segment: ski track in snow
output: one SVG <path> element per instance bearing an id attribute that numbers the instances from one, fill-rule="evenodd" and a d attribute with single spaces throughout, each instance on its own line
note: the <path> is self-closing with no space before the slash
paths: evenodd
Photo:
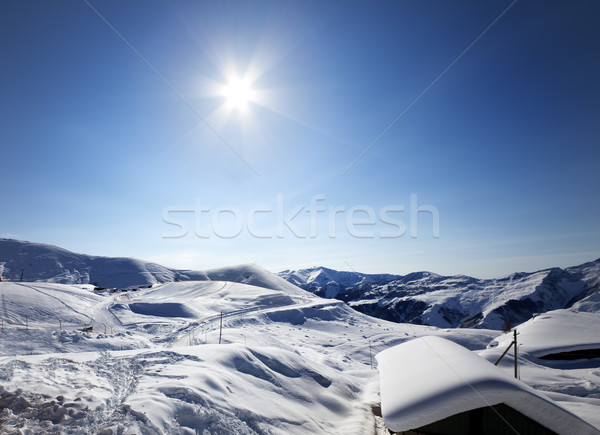
<path id="1" fill-rule="evenodd" d="M 59 297 L 43 291 L 36 287 L 32 285 L 21 283 L 19 284 L 26 287 L 27 287 L 36 292 L 57 300 L 60 304 L 64 305 L 68 310 L 71 310 L 76 313 L 90 320 L 90 324 L 93 320 L 93 317 L 89 316 L 89 315 L 79 311 L 75 308 L 71 306 L 66 303 L 61 299 Z"/>

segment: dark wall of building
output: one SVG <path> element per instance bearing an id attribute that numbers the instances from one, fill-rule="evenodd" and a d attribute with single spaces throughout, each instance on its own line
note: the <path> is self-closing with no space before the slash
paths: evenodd
<path id="1" fill-rule="evenodd" d="M 484 407 L 461 413 L 416 429 L 399 433 L 403 435 L 512 435 L 516 434 L 523 435 L 556 435 L 554 432 L 516 410 L 504 404 L 499 404 L 492 406 Z"/>

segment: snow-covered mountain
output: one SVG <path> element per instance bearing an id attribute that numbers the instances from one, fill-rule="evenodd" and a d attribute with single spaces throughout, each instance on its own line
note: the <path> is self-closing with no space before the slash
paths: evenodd
<path id="1" fill-rule="evenodd" d="M 274 274 L 254 264 L 244 264 L 203 271 L 180 270 L 168 268 L 158 264 L 133 258 L 116 258 L 96 256 L 75 253 L 52 245 L 0 238 L 0 275 L 4 281 L 45 282 L 68 284 L 92 284 L 100 287 L 121 289 L 147 287 L 155 284 L 179 281 L 232 281 L 267 288 L 280 290 L 284 289 L 291 293 L 304 293 L 303 291 Z"/>
<path id="2" fill-rule="evenodd" d="M 428 272 L 417 272 L 404 276 L 379 274 L 375 275 L 337 271 L 321 267 L 295 271 L 285 270 L 278 275 L 296 285 L 321 297 L 335 298 L 346 302 L 358 311 L 387 320 L 444 327 L 477 327 L 503 329 L 526 321 L 534 314 L 573 306 L 578 310 L 597 312 L 600 307 L 600 259 L 582 265 L 565 269 L 554 268 L 531 273 L 516 273 L 499 279 L 479 279 L 463 275 L 443 276 Z"/>
<path id="3" fill-rule="evenodd" d="M 565 269 L 554 268 L 531 273 L 516 273 L 500 279 L 479 279 L 463 275 L 443 276 L 428 272 L 416 272 L 404 276 L 387 274 L 367 274 L 334 270 L 320 267 L 295 271 L 287 270 L 275 275 L 254 264 L 239 265 L 203 271 L 179 270 L 132 258 L 112 258 L 79 254 L 51 245 L 0 238 L 0 276 L 5 280 L 27 282 L 47 282 L 69 284 L 92 284 L 100 287 L 137 288 L 178 281 L 228 281 L 284 291 L 290 294 L 304 294 L 303 289 L 318 296 L 342 300 L 360 312 L 386 320 L 443 327 L 470 327 L 502 329 L 524 322 L 534 314 L 573 306 L 576 310 L 596 312 L 600 311 L 600 260 Z"/>
<path id="4" fill-rule="evenodd" d="M 20 281 L 23 275 L 23 281 L 30 282 L 53 282 L 67 284 L 92 284 L 104 287 L 123 287 L 145 286 L 159 283 L 173 281 L 178 278 L 177 271 L 152 263 L 130 258 L 111 258 L 79 254 L 51 245 L 8 239 L 0 239 L 0 266 L 3 280 Z M 199 274 L 194 279 L 207 279 L 207 277 Z"/>

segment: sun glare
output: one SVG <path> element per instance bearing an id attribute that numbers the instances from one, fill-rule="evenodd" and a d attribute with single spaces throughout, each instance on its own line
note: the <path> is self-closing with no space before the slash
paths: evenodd
<path id="1" fill-rule="evenodd" d="M 225 96 L 227 99 L 227 104 L 236 109 L 243 109 L 247 106 L 248 102 L 252 101 L 253 97 L 253 92 L 250 85 L 248 81 L 237 78 L 232 78 L 229 82 L 224 91 Z"/>

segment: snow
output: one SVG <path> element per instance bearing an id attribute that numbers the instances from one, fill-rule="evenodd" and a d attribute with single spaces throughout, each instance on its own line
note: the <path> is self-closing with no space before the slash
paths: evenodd
<path id="1" fill-rule="evenodd" d="M 0 240 L 0 256 L 5 282 L 0 283 L 0 418 L 3 432 L 46 433 L 160 434 L 165 433 L 356 434 L 387 433 L 382 420 L 371 412 L 380 402 L 380 381 L 375 354 L 422 336 L 434 336 L 451 340 L 493 362 L 508 344 L 498 329 L 442 329 L 432 326 L 393 323 L 361 314 L 343 302 L 315 296 L 252 264 L 202 271 L 180 271 L 132 259 L 111 259 L 74 254 L 49 245 Z M 577 340 L 583 347 L 597 342 L 597 315 L 578 311 L 578 306 L 591 303 L 593 295 L 585 295 L 568 311 L 549 312 L 519 327 L 521 379 L 536 391 L 542 391 L 558 404 L 600 428 L 600 372 L 595 361 L 556 362 L 537 359 L 538 351 L 562 348 Z M 448 288 L 435 288 L 443 296 L 430 316 L 443 314 L 444 303 L 462 305 L 458 283 L 465 283 L 463 276 Z M 497 369 L 510 377 L 513 368 L 510 352 Z M 112 288 L 95 291 L 93 277 L 103 276 Z M 588 273 L 598 267 L 595 262 L 576 272 L 596 286 Z M 442 277 L 418 272 L 409 279 L 430 280 Z M 364 283 L 385 281 L 389 275 L 375 275 L 364 278 Z M 358 276 L 336 275 L 331 270 L 329 278 L 349 282 Z M 23 283 L 18 282 L 22 264 L 26 264 Z M 485 291 L 474 303 L 485 304 Z M 515 275 L 513 282 L 526 279 L 525 275 Z M 83 326 L 93 326 L 93 331 L 83 332 Z M 544 341 L 543 350 L 532 345 Z M 562 336 L 570 327 L 573 334 Z M 495 340 L 496 347 L 486 347 Z"/>
<path id="2" fill-rule="evenodd" d="M 390 346 L 424 334 L 449 336 L 473 348 L 482 349 L 499 332 L 477 330 L 449 331 L 415 325 L 401 325 L 381 321 L 358 313 L 342 302 L 318 298 L 297 289 L 293 293 L 227 281 L 170 282 L 137 291 L 121 292 L 95 291 L 90 287 L 49 283 L 0 283 L 0 311 L 14 319 L 1 333 L 0 381 L 8 404 L 24 400 L 30 404 L 24 410 L 6 405 L 1 415 L 7 430 L 56 433 L 202 433 L 367 433 L 379 425 L 370 408 L 378 403 L 377 373 L 372 356 Z M 79 321 L 87 321 L 95 327 L 92 333 L 82 333 Z M 30 319 L 28 329 L 18 320 L 25 315 Z M 219 343 L 221 312 L 223 316 L 223 334 Z M 59 330 L 58 319 L 64 320 L 63 330 Z"/>
<path id="3" fill-rule="evenodd" d="M 33 282 L 38 281 L 53 282 L 67 284 L 93 284 L 108 287 L 119 287 L 124 288 L 149 285 L 174 280 L 176 272 L 160 265 L 131 258 L 112 258 L 77 254 L 52 245 L 5 239 L 0 239 L 0 258 L 4 263 L 2 275 L 5 280 L 10 277 L 12 281 L 19 281 L 22 273 L 25 281 Z"/>
<path id="4" fill-rule="evenodd" d="M 600 293 L 595 293 L 575 303 L 572 307 L 574 310 L 582 312 L 600 313 Z"/>
<path id="5" fill-rule="evenodd" d="M 600 372 L 598 368 L 598 359 L 585 359 L 570 361 L 556 361 L 539 359 L 539 357 L 554 353 L 585 349 L 600 348 L 598 332 L 600 328 L 600 314 L 581 312 L 572 309 L 551 311 L 540 315 L 516 327 L 519 346 L 519 379 L 537 390 L 542 391 L 562 406 L 571 411 L 600 429 L 600 414 L 597 409 L 600 404 Z M 495 362 L 512 340 L 512 333 L 501 335 L 492 340 L 486 349 L 475 352 L 490 362 Z M 513 371 L 514 355 L 511 349 L 498 366 L 508 372 Z"/>
<path id="6" fill-rule="evenodd" d="M 93 307 L 102 301 L 104 297 L 91 293 L 90 289 L 59 284 L 40 284 L 1 282 L 0 287 L 2 291 L 2 310 L 0 314 L 4 322 L 4 326 L 19 325 L 25 327 L 26 319 L 41 326 L 59 326 L 59 321 L 63 322 L 65 326 L 70 325 L 76 325 L 80 327 L 87 323 L 89 324 L 93 317 Z"/>
<path id="7" fill-rule="evenodd" d="M 583 312 L 578 312 L 571 310 L 562 309 L 541 314 L 517 327 L 519 347 L 519 351 L 538 357 L 561 352 L 566 352 L 585 349 L 600 349 L 600 314 Z M 512 334 L 504 334 L 494 341 L 500 348 L 505 349 L 512 340 Z"/>
<path id="8" fill-rule="evenodd" d="M 307 294 L 299 288 L 280 277 L 263 269 L 255 264 L 244 264 L 240 265 L 208 270 L 205 273 L 210 280 L 237 282 L 245 284 L 277 290 L 283 290 L 289 294 L 293 294 L 306 296 Z"/>
<path id="9" fill-rule="evenodd" d="M 132 258 L 115 258 L 95 256 L 74 253 L 52 245 L 0 238 L 0 272 L 6 281 L 19 281 L 22 272 L 26 282 L 49 282 L 67 284 L 91 284 L 103 287 L 125 289 L 129 289 L 176 281 L 192 281 L 205 280 L 238 282 L 256 286 L 286 291 L 290 293 L 300 294 L 304 292 L 284 279 L 253 264 L 244 264 L 222 268 L 200 271 L 171 269 L 157 264 Z"/>
<path id="10" fill-rule="evenodd" d="M 553 268 L 532 273 L 516 273 L 499 279 L 478 279 L 462 275 L 442 276 L 427 272 L 415 272 L 405 276 L 385 275 L 371 275 L 354 272 L 341 272 L 321 267 L 301 270 L 279 272 L 280 276 L 292 283 L 321 296 L 343 300 L 349 303 L 358 310 L 383 318 L 404 322 L 433 325 L 440 327 L 481 327 L 499 329 L 528 320 L 532 314 L 569 307 L 573 304 L 580 311 L 599 311 L 598 292 L 600 281 L 600 261 L 596 261 L 566 269 Z"/>
<path id="11" fill-rule="evenodd" d="M 328 298 L 336 298 L 340 293 L 344 293 L 345 288 L 368 284 L 376 284 L 400 278 L 402 276 L 386 274 L 363 274 L 355 272 L 343 271 L 338 271 L 322 267 L 316 267 L 312 268 L 295 271 L 287 270 L 279 273 L 278 275 L 288 281 L 296 285 L 307 287 L 312 291 L 325 287 L 325 292 L 324 296 Z"/>
<path id="12" fill-rule="evenodd" d="M 384 428 L 370 410 L 379 403 L 379 381 L 374 357 L 377 353 L 420 336 L 437 335 L 496 358 L 501 348 L 484 350 L 487 344 L 499 335 L 498 330 L 448 329 L 386 322 L 360 314 L 342 302 L 319 298 L 296 289 L 293 293 L 229 281 L 172 282 L 136 291 L 120 292 L 96 291 L 90 286 L 43 283 L 0 283 L 0 312 L 7 319 L 0 344 L 0 383 L 5 399 L 0 399 L 5 427 L 23 432 L 98 433 L 203 433 L 370 433 L 373 427 Z M 598 425 L 593 415 L 600 405 L 600 380 L 587 371 L 588 384 L 578 384 L 563 370 L 524 364 L 522 371 L 536 388 L 560 396 L 560 404 Z M 93 333 L 83 333 L 79 322 L 94 325 Z M 223 334 L 219 345 L 220 314 L 223 313 Z M 24 401 L 30 404 L 22 411 L 17 405 Z M 500 369 L 510 373 L 510 362 Z M 28 330 L 21 320 L 28 316 Z M 63 321 L 63 330 L 59 330 L 58 320 Z"/>
<path id="13" fill-rule="evenodd" d="M 504 403 L 558 433 L 598 434 L 596 429 L 532 388 L 514 379 L 482 358 L 459 345 L 439 337 L 422 337 L 380 352 L 376 357 L 379 364 L 382 414 L 387 427 L 395 431 L 404 431 L 417 428 L 469 410 Z"/>

